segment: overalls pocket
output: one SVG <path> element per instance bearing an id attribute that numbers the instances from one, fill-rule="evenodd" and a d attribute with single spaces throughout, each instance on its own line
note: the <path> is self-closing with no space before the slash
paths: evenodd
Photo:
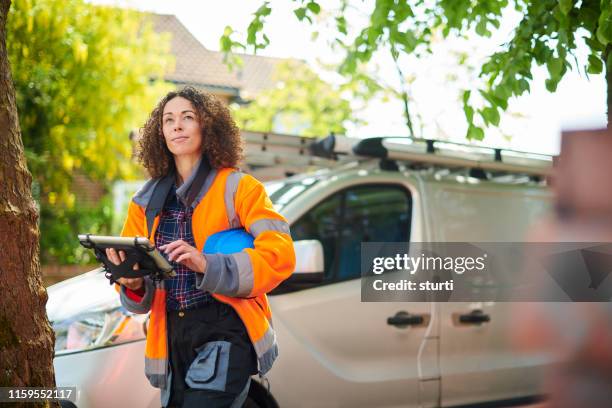
<path id="1" fill-rule="evenodd" d="M 196 349 L 197 355 L 187 371 L 185 381 L 188 386 L 195 389 L 225 391 L 226 387 L 231 343 L 226 341 L 213 341 L 207 343 Z"/>

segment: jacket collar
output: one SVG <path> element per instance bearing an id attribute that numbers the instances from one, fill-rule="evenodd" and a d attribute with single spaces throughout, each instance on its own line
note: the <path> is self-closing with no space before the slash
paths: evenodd
<path id="1" fill-rule="evenodd" d="M 201 191 L 205 186 L 208 176 L 211 175 L 211 167 L 208 159 L 204 154 L 194 167 L 194 169 L 189 177 L 185 180 L 183 184 L 176 189 L 176 193 L 178 197 L 183 203 L 186 206 L 190 205 L 195 208 L 198 201 L 198 197 L 201 197 Z"/>

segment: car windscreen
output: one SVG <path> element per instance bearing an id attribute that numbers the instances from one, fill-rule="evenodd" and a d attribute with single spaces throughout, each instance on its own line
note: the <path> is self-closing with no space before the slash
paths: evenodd
<path id="1" fill-rule="evenodd" d="M 265 189 L 273 204 L 276 210 L 280 211 L 295 198 L 313 186 L 318 180 L 316 177 L 304 176 L 296 179 L 287 179 L 275 181 L 272 181 L 264 183 Z"/>

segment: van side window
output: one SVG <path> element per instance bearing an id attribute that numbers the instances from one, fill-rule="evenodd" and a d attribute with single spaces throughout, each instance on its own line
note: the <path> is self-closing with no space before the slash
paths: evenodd
<path id="1" fill-rule="evenodd" d="M 330 271 L 333 269 L 332 264 L 334 260 L 336 251 L 340 228 L 341 212 L 342 207 L 340 194 L 335 194 L 319 204 L 304 215 L 291 227 L 291 233 L 293 241 L 314 239 L 320 241 L 322 245 L 324 254 L 324 267 L 325 273 L 324 278 L 325 282 L 331 278 Z"/>
<path id="2" fill-rule="evenodd" d="M 321 242 L 324 250 L 324 258 L 325 274 L 323 284 L 353 279 L 360 277 L 360 251 L 362 242 L 409 242 L 412 205 L 409 192 L 401 186 L 387 185 L 362 185 L 341 191 L 329 197 L 313 208 L 292 225 L 291 232 L 294 241 L 310 239 L 316 239 Z"/>
<path id="3" fill-rule="evenodd" d="M 361 261 L 361 242 L 408 242 L 410 237 L 411 199 L 404 188 L 393 186 L 379 186 L 362 186 L 344 191 L 344 201 L 343 220 L 340 239 L 340 248 L 335 280 L 339 281 L 361 277 L 360 265 Z"/>

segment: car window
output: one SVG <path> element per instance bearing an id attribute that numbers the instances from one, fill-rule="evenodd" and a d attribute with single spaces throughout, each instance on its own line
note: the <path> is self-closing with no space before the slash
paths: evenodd
<path id="1" fill-rule="evenodd" d="M 336 194 L 322 202 L 308 212 L 297 221 L 291 228 L 291 233 L 293 241 L 314 239 L 320 241 L 323 247 L 324 256 L 325 280 L 328 280 L 332 278 L 333 263 L 335 258 L 337 244 L 340 231 L 341 211 L 342 207 L 340 194 Z"/>
<path id="2" fill-rule="evenodd" d="M 360 263 L 361 259 L 361 242 L 408 242 L 410 235 L 410 225 L 411 203 L 408 195 L 403 188 L 392 186 L 364 186 L 344 191 L 344 207 L 337 265 L 335 280 L 339 281 L 361 277 Z"/>
<path id="3" fill-rule="evenodd" d="M 401 186 L 391 185 L 364 185 L 343 190 L 327 198 L 310 210 L 291 226 L 292 240 L 318 239 L 323 246 L 325 271 L 323 284 L 336 282 L 360 277 L 361 242 L 409 242 L 412 204 L 409 192 Z"/>

